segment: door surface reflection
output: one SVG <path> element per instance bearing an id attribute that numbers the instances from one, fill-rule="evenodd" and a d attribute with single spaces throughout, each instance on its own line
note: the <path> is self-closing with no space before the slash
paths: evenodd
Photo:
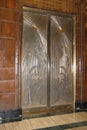
<path id="1" fill-rule="evenodd" d="M 23 22 L 23 37 L 22 54 L 22 97 L 23 101 L 22 102 L 23 107 L 30 107 L 28 108 L 35 107 L 46 106 L 47 104 L 47 32 L 48 20 L 47 16 L 43 15 L 35 14 L 27 12 L 24 12 Z"/>
<path id="2" fill-rule="evenodd" d="M 51 16 L 51 48 L 51 78 L 50 82 L 51 90 L 51 105 L 60 105 L 71 104 L 72 102 L 73 95 L 72 94 L 73 90 L 72 85 L 72 56 L 73 58 L 72 51 L 72 28 L 73 24 L 72 23 L 72 19 L 70 18 L 59 16 Z"/>
<path id="3" fill-rule="evenodd" d="M 72 72 L 73 56 L 73 18 L 69 16 L 60 14 L 62 15 L 47 13 L 42 13 L 27 11 L 24 10 L 23 15 L 23 33 L 22 54 L 22 61 L 21 65 L 22 73 L 22 107 L 25 108 L 49 107 L 55 106 L 66 105 L 72 105 L 73 103 L 73 76 Z"/>

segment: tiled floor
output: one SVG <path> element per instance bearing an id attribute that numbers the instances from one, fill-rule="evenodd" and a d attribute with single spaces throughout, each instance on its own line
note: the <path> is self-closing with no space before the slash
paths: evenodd
<path id="1" fill-rule="evenodd" d="M 80 113 L 76 113 L 66 114 L 53 116 L 45 117 L 38 118 L 28 119 L 23 120 L 20 122 L 8 123 L 4 124 L 0 124 L 0 130 L 32 130 L 34 129 L 45 128 L 53 126 L 63 125 L 73 123 L 82 122 L 87 121 L 87 112 L 78 112 Z M 71 128 L 66 130 L 87 130 L 87 126 L 80 126 L 82 127 Z"/>

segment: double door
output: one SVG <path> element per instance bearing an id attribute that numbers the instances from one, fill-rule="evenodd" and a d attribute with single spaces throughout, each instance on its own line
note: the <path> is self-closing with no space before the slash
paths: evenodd
<path id="1" fill-rule="evenodd" d="M 21 77 L 22 85 L 22 107 L 23 109 L 48 108 L 60 106 L 69 105 L 73 106 L 73 100 L 74 96 L 73 91 L 73 72 L 72 74 L 73 68 L 72 69 L 73 63 L 73 18 L 74 17 L 63 14 L 49 12 L 41 10 L 39 11 L 34 9 L 32 10 L 31 8 L 27 9 L 25 8 L 23 11 L 23 32 L 22 53 L 22 58 L 21 65 L 22 79 Z"/>

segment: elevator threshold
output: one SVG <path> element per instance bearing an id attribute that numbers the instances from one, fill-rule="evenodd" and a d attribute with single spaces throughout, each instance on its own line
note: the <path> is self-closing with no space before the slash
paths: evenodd
<path id="1" fill-rule="evenodd" d="M 59 115 L 61 114 L 70 113 L 74 111 L 73 106 L 71 105 L 64 105 L 60 106 L 52 107 L 48 107 L 34 108 L 29 108 L 31 109 L 27 108 L 23 108 L 22 110 L 23 116 L 24 119 L 29 118 L 43 117 L 46 116 L 56 115 L 60 114 Z"/>

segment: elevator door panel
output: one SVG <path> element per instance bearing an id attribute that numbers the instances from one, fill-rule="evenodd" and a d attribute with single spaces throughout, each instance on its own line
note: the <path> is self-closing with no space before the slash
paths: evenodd
<path id="1" fill-rule="evenodd" d="M 21 70 L 22 74 L 21 78 L 22 84 L 22 108 L 24 109 L 28 108 L 31 111 L 38 110 L 39 112 L 39 109 L 50 111 L 55 108 L 59 108 L 59 106 L 62 106 L 64 110 L 64 106 L 68 106 L 73 108 L 73 96 L 74 98 L 73 89 L 74 89 L 73 82 L 74 82 L 73 77 L 74 77 L 72 72 L 73 60 L 73 52 L 74 54 L 73 45 L 73 17 L 62 14 L 59 14 L 55 12 L 48 11 L 41 11 L 37 9 L 36 10 L 32 9 L 28 10 L 24 10 L 23 13 L 23 34 L 21 58 Z"/>
<path id="2" fill-rule="evenodd" d="M 42 107 L 47 106 L 47 36 L 48 20 L 47 16 L 33 13 L 29 12 L 24 12 L 23 17 L 23 36 L 22 53 L 22 107 L 25 108 L 29 108 Z"/>
<path id="3" fill-rule="evenodd" d="M 51 106 L 61 105 L 72 104 L 73 98 L 73 94 L 72 75 L 72 59 L 73 61 L 72 48 L 72 30 L 73 25 L 72 22 L 72 18 L 65 17 L 61 16 L 56 16 L 52 15 L 51 18 L 51 34 L 50 38 L 51 44 L 51 71 L 50 76 L 51 74 L 50 87 L 50 102 Z"/>

